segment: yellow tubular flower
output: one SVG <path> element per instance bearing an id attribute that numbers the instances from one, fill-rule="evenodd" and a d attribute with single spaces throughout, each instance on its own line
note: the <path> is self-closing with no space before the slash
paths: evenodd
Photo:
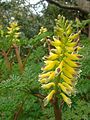
<path id="1" fill-rule="evenodd" d="M 48 78 L 48 80 L 53 80 L 55 77 L 55 72 L 53 71 Z"/>
<path id="2" fill-rule="evenodd" d="M 48 89 L 52 87 L 53 86 L 55 86 L 54 82 L 50 82 L 52 83 L 44 84 L 41 86 L 43 89 Z"/>
<path id="3" fill-rule="evenodd" d="M 68 47 L 67 45 L 66 50 L 69 52 L 74 52 L 74 48 L 72 47 Z"/>
<path id="4" fill-rule="evenodd" d="M 69 107 L 71 107 L 71 103 L 72 103 L 70 98 L 68 98 L 65 94 L 61 93 L 60 94 L 63 98 L 65 102 L 66 102 Z"/>
<path id="5" fill-rule="evenodd" d="M 45 79 L 39 79 L 38 81 L 42 84 L 49 82 L 46 80 L 48 79 L 43 78 Z"/>
<path id="6" fill-rule="evenodd" d="M 41 27 L 39 34 L 38 32 L 39 35 L 45 32 L 47 32 L 47 28 Z"/>
<path id="7" fill-rule="evenodd" d="M 70 34 L 69 39 L 73 40 L 77 38 L 81 32 L 80 30 L 79 32 L 73 35 L 71 35 Z"/>
<path id="8" fill-rule="evenodd" d="M 77 44 L 77 42 L 68 42 L 66 45 L 69 47 L 75 47 Z"/>
<path id="9" fill-rule="evenodd" d="M 64 66 L 67 71 L 73 75 L 76 75 L 77 73 L 77 71 L 75 70 L 76 69 L 70 66 L 64 62 Z"/>
<path id="10" fill-rule="evenodd" d="M 46 58 L 49 60 L 54 60 L 58 58 L 58 55 L 51 52 L 50 51 L 50 55 Z"/>
<path id="11" fill-rule="evenodd" d="M 50 72 L 44 73 L 39 75 L 39 78 L 43 79 L 41 78 L 47 78 L 52 72 L 51 70 Z"/>
<path id="12" fill-rule="evenodd" d="M 71 79 L 67 77 L 62 73 L 61 72 L 60 78 L 61 78 L 67 83 L 71 85 L 75 84 L 73 82 L 72 84 L 72 79 Z"/>
<path id="13" fill-rule="evenodd" d="M 60 46 L 62 44 L 60 40 L 55 38 L 56 37 L 53 37 L 54 41 L 49 42 L 52 44 L 50 45 L 56 46 Z"/>
<path id="14" fill-rule="evenodd" d="M 78 59 L 82 58 L 82 56 L 78 54 L 71 54 L 65 53 L 66 56 L 71 60 L 80 60 Z"/>
<path id="15" fill-rule="evenodd" d="M 71 90 L 64 86 L 63 84 L 59 83 L 58 82 L 58 86 L 60 86 L 61 90 L 68 95 L 71 96 Z"/>
<path id="16" fill-rule="evenodd" d="M 45 107 L 52 98 L 55 93 L 55 90 L 52 90 L 48 95 L 43 101 L 44 101 L 44 105 Z"/>
<path id="17" fill-rule="evenodd" d="M 60 72 L 62 72 L 63 62 L 62 60 L 59 65 L 56 69 L 55 72 L 56 76 L 59 75 Z"/>
<path id="18" fill-rule="evenodd" d="M 40 69 L 46 71 L 53 69 L 56 63 L 56 61 L 44 61 L 46 62 L 46 66 Z"/>
<path id="19" fill-rule="evenodd" d="M 62 50 L 61 47 L 57 46 L 55 46 L 56 48 L 56 52 L 59 56 L 60 55 Z"/>
<path id="20" fill-rule="evenodd" d="M 75 88 L 74 88 L 65 82 L 62 82 L 62 84 L 70 90 L 72 94 L 76 94 L 76 92 Z"/>
<path id="21" fill-rule="evenodd" d="M 64 61 L 69 65 L 72 67 L 76 67 L 75 68 L 79 67 L 79 64 L 76 62 L 70 60 L 70 58 L 66 58 Z"/>
<path id="22" fill-rule="evenodd" d="M 74 75 L 65 69 L 63 67 L 63 72 L 68 78 L 72 79 L 74 76 Z"/>

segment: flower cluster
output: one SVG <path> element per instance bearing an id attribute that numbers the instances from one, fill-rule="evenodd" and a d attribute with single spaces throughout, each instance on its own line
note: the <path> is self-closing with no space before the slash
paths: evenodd
<path id="1" fill-rule="evenodd" d="M 44 105 L 46 106 L 50 100 L 54 98 L 55 94 L 56 96 L 58 92 L 59 94 L 67 104 L 69 106 L 71 106 L 71 102 L 72 104 L 70 97 L 71 95 L 75 95 L 76 91 L 75 86 L 77 82 L 77 77 L 79 76 L 80 70 L 79 71 L 80 63 L 77 61 L 82 57 L 79 53 L 78 55 L 78 51 L 82 48 L 78 45 L 80 31 L 79 31 L 76 33 L 75 34 L 72 25 L 73 24 L 72 21 L 69 21 L 64 18 L 66 17 L 60 16 L 59 15 L 57 20 L 56 18 L 56 25 L 54 29 L 54 34 L 52 42 L 50 39 L 50 43 L 53 47 L 50 51 L 49 55 L 43 57 L 45 65 L 40 69 L 43 71 L 39 76 L 39 81 L 41 84 L 43 89 L 47 89 L 49 92 L 49 93 L 44 100 Z"/>
<path id="2" fill-rule="evenodd" d="M 19 32 L 20 28 L 18 25 L 18 23 L 14 21 L 15 22 L 10 23 L 10 26 L 6 28 L 8 29 L 7 35 L 8 33 L 7 38 L 8 36 L 10 40 L 11 37 L 11 42 L 15 43 L 20 41 L 18 40 L 20 39 L 18 39 L 21 33 Z"/>
<path id="3" fill-rule="evenodd" d="M 47 32 L 47 29 L 43 27 L 41 27 L 40 30 L 39 34 L 38 32 L 39 35 L 45 32 Z"/>

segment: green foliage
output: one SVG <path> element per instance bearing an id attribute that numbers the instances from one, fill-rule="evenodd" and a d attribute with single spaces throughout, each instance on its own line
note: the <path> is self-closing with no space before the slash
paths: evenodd
<path id="1" fill-rule="evenodd" d="M 24 55 L 26 55 L 26 50 L 29 49 L 30 49 L 30 53 L 27 59 L 24 71 L 21 76 L 18 69 L 18 64 L 16 59 L 14 55 L 15 55 L 13 50 L 10 55 L 9 58 L 10 61 L 12 57 L 14 59 L 13 63 L 13 67 L 11 72 L 9 72 L 6 68 L 6 66 L 3 58 L 0 54 L 0 120 L 13 120 L 21 105 L 22 105 L 22 108 L 20 113 L 18 117 L 18 120 L 54 120 L 54 115 L 52 106 L 49 104 L 47 108 L 45 108 L 44 109 L 42 100 L 39 99 L 34 96 L 35 93 L 41 92 L 40 89 L 40 85 L 38 82 L 38 75 L 41 71 L 40 69 L 43 63 L 42 62 L 42 58 L 47 52 L 47 46 L 44 46 L 44 42 L 46 42 L 46 36 L 52 36 L 52 33 L 47 32 L 40 35 L 37 35 L 30 39 L 28 39 L 24 36 L 22 36 L 20 45 L 21 47 L 21 56 L 23 61 L 25 59 Z M 72 108 L 70 109 L 65 106 L 64 108 L 63 106 L 63 120 L 73 120 L 89 120 L 90 116 L 90 101 L 89 103 L 90 97 L 90 41 L 84 36 L 82 36 L 81 39 L 81 43 L 84 47 L 80 52 L 84 57 L 82 61 L 82 66 L 81 68 L 82 70 L 80 78 L 78 79 L 78 83 L 77 87 L 78 91 L 77 94 L 77 98 L 76 96 L 72 98 L 73 102 Z M 5 46 L 2 48 L 9 48 L 6 43 L 6 40 L 4 44 Z M 0 39 L 5 40 L 4 36 L 3 39 L 0 36 Z M 42 41 L 40 40 L 43 39 Z M 2 44 L 1 42 L 0 45 Z M 1 45 L 0 48 L 1 50 Z"/>

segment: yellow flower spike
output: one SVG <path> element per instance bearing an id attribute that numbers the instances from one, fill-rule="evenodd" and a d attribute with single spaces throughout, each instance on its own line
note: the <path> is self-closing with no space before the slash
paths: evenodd
<path id="1" fill-rule="evenodd" d="M 45 89 L 52 90 L 48 96 L 44 99 L 44 105 L 46 106 L 48 103 L 52 98 L 52 96 L 54 101 L 54 94 L 59 94 L 57 93 L 61 92 L 60 94 L 65 102 L 67 103 L 70 108 L 71 104 L 71 99 L 67 97 L 68 94 L 68 96 L 72 95 L 76 95 L 74 94 L 76 93 L 75 86 L 77 82 L 77 78 L 79 74 L 79 69 L 80 65 L 78 61 L 82 57 L 79 53 L 78 55 L 79 48 L 80 50 L 81 48 L 82 47 L 78 46 L 79 41 L 79 37 L 80 31 L 76 33 L 74 33 L 73 25 L 72 21 L 65 20 L 65 17 L 59 15 L 56 21 L 56 25 L 54 28 L 54 34 L 53 39 L 54 40 L 50 41 L 50 46 L 51 44 L 53 48 L 50 50 L 49 55 L 50 56 L 44 56 L 44 60 L 45 66 L 42 68 L 43 72 L 40 76 L 39 74 L 39 80 L 42 85 L 42 88 Z M 59 97 L 58 98 L 59 100 Z"/>
<path id="2" fill-rule="evenodd" d="M 13 43 L 20 42 L 20 40 L 18 39 L 21 33 L 17 30 L 20 30 L 20 26 L 18 26 L 17 22 L 13 21 L 15 22 L 10 23 L 9 27 L 7 27 L 7 31 L 8 29 L 6 37 L 11 37 L 12 38 L 11 42 Z"/>
<path id="3" fill-rule="evenodd" d="M 61 95 L 68 106 L 71 107 L 72 101 L 71 103 L 71 99 L 64 94 L 62 93 L 59 94 Z"/>
<path id="4" fill-rule="evenodd" d="M 67 95 L 71 96 L 71 90 L 64 86 L 63 84 L 59 83 L 58 84 L 58 85 L 64 93 L 68 94 Z"/>
<path id="5" fill-rule="evenodd" d="M 39 35 L 45 32 L 47 32 L 47 28 L 41 27 L 39 34 L 38 32 Z"/>
<path id="6" fill-rule="evenodd" d="M 52 90 L 47 97 L 43 100 L 44 102 L 44 106 L 46 106 L 52 98 L 55 93 L 55 90 Z"/>
<path id="7" fill-rule="evenodd" d="M 55 74 L 56 76 L 60 74 L 61 71 L 62 73 L 63 61 L 64 60 L 62 60 L 57 68 L 56 67 Z"/>
<path id="8" fill-rule="evenodd" d="M 52 83 L 44 84 L 41 86 L 43 89 L 48 89 L 56 85 L 55 84 L 54 82 L 50 82 Z"/>

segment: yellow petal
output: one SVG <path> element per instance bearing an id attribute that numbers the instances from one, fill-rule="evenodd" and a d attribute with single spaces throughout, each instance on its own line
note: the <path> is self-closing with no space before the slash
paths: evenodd
<path id="1" fill-rule="evenodd" d="M 74 77 L 73 74 L 72 74 L 67 70 L 64 68 L 63 69 L 63 73 L 69 78 L 73 78 Z"/>
<path id="2" fill-rule="evenodd" d="M 62 48 L 59 46 L 55 46 L 56 50 L 56 52 L 59 56 L 61 54 Z"/>
<path id="3" fill-rule="evenodd" d="M 72 29 L 70 27 L 66 32 L 66 33 L 68 36 L 72 33 Z"/>
<path id="4" fill-rule="evenodd" d="M 77 54 L 73 54 L 65 53 L 66 56 L 71 60 L 79 60 L 81 57 L 81 55 Z"/>
<path id="5" fill-rule="evenodd" d="M 71 35 L 70 34 L 69 39 L 73 40 L 77 38 L 78 38 L 78 37 L 81 32 L 80 30 L 79 32 L 73 35 Z"/>
<path id="6" fill-rule="evenodd" d="M 56 46 L 60 46 L 62 44 L 60 40 L 55 38 L 56 37 L 53 37 L 54 41 L 51 41 L 51 45 Z"/>
<path id="7" fill-rule="evenodd" d="M 72 47 L 70 47 L 66 46 L 66 50 L 69 52 L 74 52 L 74 48 Z"/>
<path id="8" fill-rule="evenodd" d="M 45 57 L 49 60 L 54 60 L 58 58 L 58 55 L 51 52 L 50 51 L 50 55 L 47 57 Z"/>
<path id="9" fill-rule="evenodd" d="M 73 90 L 73 86 L 72 88 L 68 83 L 64 82 L 62 82 L 62 84 L 72 91 Z"/>
<path id="10" fill-rule="evenodd" d="M 46 80 L 48 79 L 43 78 L 45 79 L 39 79 L 38 81 L 42 84 L 49 82 Z"/>
<path id="11" fill-rule="evenodd" d="M 47 97 L 43 100 L 44 102 L 44 106 L 46 106 L 52 98 L 55 93 L 55 90 L 52 90 Z"/>
<path id="12" fill-rule="evenodd" d="M 67 42 L 66 46 L 67 45 L 69 47 L 75 47 L 77 44 L 77 42 Z"/>
<path id="13" fill-rule="evenodd" d="M 55 77 L 55 72 L 53 71 L 48 78 L 50 80 L 54 79 Z"/>
<path id="14" fill-rule="evenodd" d="M 61 93 L 60 94 L 63 98 L 63 99 L 67 104 L 70 108 L 71 107 L 71 103 L 72 103 L 70 98 L 65 95 L 66 94 Z"/>
<path id="15" fill-rule="evenodd" d="M 60 86 L 61 90 L 68 95 L 71 96 L 71 90 L 64 86 L 63 84 L 59 83 L 58 82 L 58 86 Z"/>
<path id="16" fill-rule="evenodd" d="M 57 68 L 56 67 L 55 74 L 58 75 L 59 75 L 60 72 L 62 72 L 63 62 L 63 60 L 62 60 Z"/>
<path id="17" fill-rule="evenodd" d="M 67 77 L 62 73 L 61 73 L 60 77 L 67 83 L 71 85 L 72 85 L 72 79 L 71 79 Z"/>
<path id="18" fill-rule="evenodd" d="M 64 61 L 69 65 L 72 67 L 79 67 L 79 64 L 77 62 L 73 61 L 68 58 L 67 57 Z"/>
<path id="19" fill-rule="evenodd" d="M 53 69 L 55 65 L 57 62 L 55 61 L 43 61 L 46 62 L 46 66 L 40 69 L 46 71 Z"/>
<path id="20" fill-rule="evenodd" d="M 47 78 L 52 72 L 51 70 L 50 72 L 44 73 L 39 75 L 39 78 L 43 79 L 41 78 Z"/>
<path id="21" fill-rule="evenodd" d="M 66 70 L 70 73 L 74 75 L 77 73 L 74 68 L 70 66 L 66 63 L 64 61 L 64 66 Z"/>
<path id="22" fill-rule="evenodd" d="M 41 86 L 43 89 L 48 89 L 52 87 L 53 86 L 55 86 L 54 82 L 50 82 L 52 83 L 44 84 Z"/>
<path id="23" fill-rule="evenodd" d="M 72 94 L 76 94 L 76 89 L 65 82 L 62 82 L 62 84 L 68 88 L 72 93 Z"/>

